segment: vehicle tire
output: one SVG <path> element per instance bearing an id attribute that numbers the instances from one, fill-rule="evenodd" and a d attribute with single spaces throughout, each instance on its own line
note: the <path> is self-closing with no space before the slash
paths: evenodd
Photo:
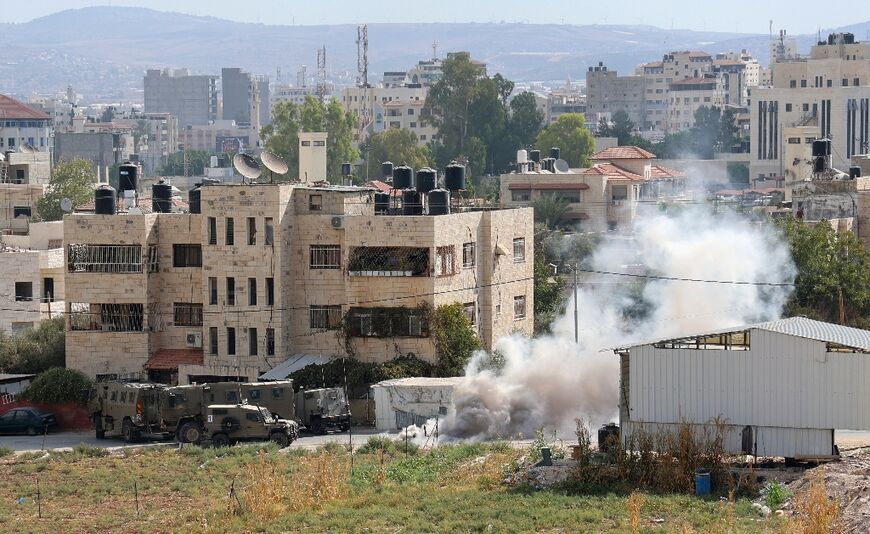
<path id="1" fill-rule="evenodd" d="M 280 448 L 284 448 L 288 446 L 290 442 L 289 438 L 286 433 L 278 432 L 273 432 L 270 437 L 271 441 L 275 442 Z"/>
<path id="2" fill-rule="evenodd" d="M 322 420 L 318 420 L 312 424 L 312 428 L 311 430 L 313 434 L 320 435 L 325 435 L 328 433 L 326 424 Z"/>
<path id="3" fill-rule="evenodd" d="M 135 431 L 131 422 L 129 419 L 125 419 L 122 424 L 122 438 L 125 443 L 133 443 L 136 439 L 137 432 Z"/>
<path id="4" fill-rule="evenodd" d="M 226 447 L 230 445 L 230 441 L 228 436 L 223 433 L 217 433 L 212 436 L 211 442 L 214 447 Z"/>
<path id="5" fill-rule="evenodd" d="M 202 430 L 198 424 L 194 422 L 186 422 L 179 428 L 178 435 L 179 441 L 183 443 L 188 443 L 199 444 L 203 438 Z"/>
<path id="6" fill-rule="evenodd" d="M 95 431 L 95 435 L 96 439 L 100 439 L 101 440 L 105 439 L 105 430 L 99 429 Z"/>
<path id="7" fill-rule="evenodd" d="M 27 435 L 30 436 L 34 436 L 38 435 L 38 431 L 37 427 L 32 426 L 28 426 L 26 430 Z"/>

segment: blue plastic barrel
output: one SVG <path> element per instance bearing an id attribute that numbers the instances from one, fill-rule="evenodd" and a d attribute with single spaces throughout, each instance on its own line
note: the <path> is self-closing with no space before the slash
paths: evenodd
<path id="1" fill-rule="evenodd" d="M 695 472 L 695 489 L 696 495 L 708 495 L 711 490 L 710 470 L 706 468 L 698 468 Z"/>

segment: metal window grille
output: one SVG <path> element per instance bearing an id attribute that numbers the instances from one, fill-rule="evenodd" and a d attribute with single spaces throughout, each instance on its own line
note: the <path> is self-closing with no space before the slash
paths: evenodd
<path id="1" fill-rule="evenodd" d="M 97 245 L 69 244 L 68 249 L 68 271 L 73 272 L 112 273 L 143 273 L 142 256 L 142 245 Z"/>
<path id="2" fill-rule="evenodd" d="M 217 277 L 211 277 L 208 279 L 209 299 L 209 305 L 218 305 L 218 300 Z"/>
<path id="3" fill-rule="evenodd" d="M 309 308 L 309 320 L 311 329 L 326 330 L 334 330 L 339 328 L 341 321 L 341 305 L 311 305 Z"/>
<path id="4" fill-rule="evenodd" d="M 226 280 L 226 303 L 229 307 L 235 305 L 235 279 L 232 277 L 228 277 Z"/>
<path id="5" fill-rule="evenodd" d="M 202 304 L 186 303 L 174 303 L 174 322 L 175 326 L 202 326 L 203 311 Z"/>
<path id="6" fill-rule="evenodd" d="M 429 333 L 427 316 L 420 310 L 404 308 L 351 308 L 349 315 L 349 324 L 351 335 L 355 337 L 428 337 Z"/>
<path id="7" fill-rule="evenodd" d="M 454 274 L 455 270 L 455 247 L 452 245 L 448 246 L 436 247 L 435 270 L 437 276 L 448 276 Z"/>
<path id="8" fill-rule="evenodd" d="M 463 244 L 463 267 L 467 268 L 474 267 L 476 263 L 476 243 L 472 242 Z"/>
<path id="9" fill-rule="evenodd" d="M 234 219 L 231 217 L 227 217 L 225 225 L 225 245 L 234 245 Z"/>
<path id="10" fill-rule="evenodd" d="M 107 304 L 73 303 L 70 306 L 70 329 L 76 331 L 128 332 L 144 331 L 144 313 L 142 304 Z"/>
<path id="11" fill-rule="evenodd" d="M 256 219 L 253 217 L 247 217 L 247 229 L 248 245 L 256 245 Z"/>
<path id="12" fill-rule="evenodd" d="M 257 306 L 257 278 L 248 278 L 248 298 L 250 306 Z"/>
<path id="13" fill-rule="evenodd" d="M 318 194 L 310 194 L 309 197 L 309 211 L 322 211 L 322 195 Z"/>
<path id="14" fill-rule="evenodd" d="M 208 217 L 208 245 L 217 245 L 217 226 L 215 217 Z"/>
<path id="15" fill-rule="evenodd" d="M 430 253 L 428 248 L 410 247 L 352 247 L 350 251 L 348 262 L 348 271 L 350 276 L 429 276 L 429 257 Z"/>
<path id="16" fill-rule="evenodd" d="M 520 262 L 525 261 L 525 238 L 514 238 L 513 241 L 513 262 Z"/>
<path id="17" fill-rule="evenodd" d="M 148 266 L 148 273 L 155 273 L 159 271 L 159 254 L 157 245 L 149 245 L 148 250 L 148 258 L 147 262 Z"/>
<path id="18" fill-rule="evenodd" d="M 266 350 L 268 356 L 275 356 L 275 332 L 274 328 L 267 328 L 265 333 L 266 337 Z"/>
<path id="19" fill-rule="evenodd" d="M 341 267 L 341 250 L 340 245 L 310 245 L 310 268 L 315 269 L 337 269 Z"/>
<path id="20" fill-rule="evenodd" d="M 522 296 L 514 296 L 514 315 L 515 319 L 520 319 L 525 318 L 526 314 L 526 298 L 523 294 Z"/>

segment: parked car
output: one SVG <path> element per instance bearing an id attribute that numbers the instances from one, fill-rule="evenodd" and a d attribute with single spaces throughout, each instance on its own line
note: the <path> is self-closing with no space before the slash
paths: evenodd
<path id="1" fill-rule="evenodd" d="M 42 411 L 32 407 L 20 407 L 8 411 L 0 416 L 0 434 L 10 434 L 25 433 L 32 436 L 56 429 L 57 425 L 57 420 L 55 414 L 47 411 Z"/>

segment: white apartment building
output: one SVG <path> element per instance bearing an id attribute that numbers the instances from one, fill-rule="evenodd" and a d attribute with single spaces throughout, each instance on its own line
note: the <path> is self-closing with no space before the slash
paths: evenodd
<path id="1" fill-rule="evenodd" d="M 50 152 L 52 144 L 52 136 L 51 117 L 47 114 L 26 105 L 19 101 L 5 95 L 0 95 L 0 152 L 15 151 L 26 145 L 42 152 Z"/>
<path id="2" fill-rule="evenodd" d="M 390 87 L 353 87 L 342 89 L 341 102 L 345 110 L 354 114 L 358 120 L 355 141 L 361 142 L 368 133 L 378 133 L 393 128 L 406 128 L 415 133 L 421 145 L 428 143 L 436 133 L 434 128 L 420 120 L 420 112 L 425 103 L 429 87 L 404 86 Z"/>
<path id="3" fill-rule="evenodd" d="M 709 74 L 702 77 L 686 78 L 671 83 L 669 87 L 668 114 L 668 131 L 676 132 L 694 127 L 695 112 L 702 106 L 709 107 L 713 106 L 722 107 L 725 103 L 725 86 L 723 77 Z"/>

